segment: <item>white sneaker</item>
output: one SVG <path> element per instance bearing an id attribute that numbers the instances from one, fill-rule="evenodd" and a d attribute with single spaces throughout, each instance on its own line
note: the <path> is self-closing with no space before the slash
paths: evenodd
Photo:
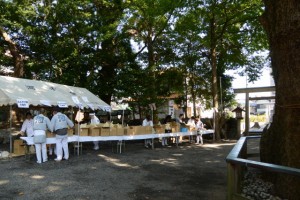
<path id="1" fill-rule="evenodd" d="M 60 160 L 62 159 L 55 158 L 54 160 L 58 162 L 62 161 Z"/>
<path id="2" fill-rule="evenodd" d="M 43 163 L 41 161 L 37 161 L 38 165 L 39 164 Z"/>

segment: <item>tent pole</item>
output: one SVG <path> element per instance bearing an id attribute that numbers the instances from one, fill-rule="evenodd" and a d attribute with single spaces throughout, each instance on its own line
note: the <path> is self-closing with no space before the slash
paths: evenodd
<path id="1" fill-rule="evenodd" d="M 124 127 L 124 109 L 123 109 L 122 122 L 122 127 Z"/>
<path id="2" fill-rule="evenodd" d="M 80 123 L 78 120 L 78 129 L 76 130 L 78 130 L 77 134 L 78 138 L 77 136 L 78 139 L 77 144 L 77 156 L 79 156 L 79 146 L 80 148 L 79 144 L 80 146 L 79 142 L 80 130 Z M 80 114 L 80 106 L 78 111 L 79 111 Z"/>
<path id="3" fill-rule="evenodd" d="M 9 130 L 10 138 L 10 155 L 12 152 L 12 105 L 10 105 L 10 126 Z"/>

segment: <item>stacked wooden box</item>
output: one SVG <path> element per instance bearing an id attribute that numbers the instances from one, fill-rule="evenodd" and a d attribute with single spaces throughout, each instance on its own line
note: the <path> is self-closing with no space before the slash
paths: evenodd
<path id="1" fill-rule="evenodd" d="M 16 139 L 15 141 L 14 139 L 13 148 L 13 153 L 17 155 L 25 155 L 25 147 L 23 142 L 24 141 L 20 139 Z"/>
<path id="2" fill-rule="evenodd" d="M 100 123 L 102 124 L 92 125 L 80 125 L 79 131 L 80 130 L 79 136 L 113 136 L 132 135 L 138 135 L 151 134 L 153 129 L 153 127 L 149 126 L 133 126 L 123 127 L 122 125 L 105 123 L 106 124 Z M 75 133 L 77 136 L 78 130 L 78 125 L 76 125 L 75 128 Z"/>
<path id="3" fill-rule="evenodd" d="M 172 122 L 171 125 L 172 131 L 173 133 L 180 132 L 180 124 L 175 122 Z"/>
<path id="4" fill-rule="evenodd" d="M 154 126 L 155 132 L 155 133 L 159 134 L 160 133 L 165 133 L 165 125 L 156 125 Z"/>
<path id="5" fill-rule="evenodd" d="M 84 124 L 79 125 L 79 128 L 77 123 L 76 125 L 75 123 L 75 135 L 77 135 L 79 131 L 79 136 L 88 136 L 89 132 L 89 127 L 91 126 Z"/>

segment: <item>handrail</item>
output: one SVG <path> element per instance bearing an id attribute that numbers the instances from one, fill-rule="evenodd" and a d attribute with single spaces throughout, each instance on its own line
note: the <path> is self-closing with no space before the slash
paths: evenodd
<path id="1" fill-rule="evenodd" d="M 262 162 L 255 161 L 251 160 L 247 160 L 246 158 L 241 158 L 241 152 L 243 152 L 243 147 L 246 143 L 247 145 L 247 140 L 250 139 L 260 138 L 262 136 L 249 136 L 245 137 L 241 137 L 237 143 L 231 151 L 226 158 L 226 162 L 228 163 L 237 164 L 241 166 L 244 166 L 249 167 L 262 169 L 274 172 L 278 172 L 288 174 L 295 176 L 300 176 L 300 169 L 279 165 Z"/>
<path id="2" fill-rule="evenodd" d="M 247 139 L 256 139 L 262 136 L 248 136 L 246 137 L 241 137 L 226 158 L 227 166 L 228 184 L 227 199 L 235 199 L 234 196 L 239 193 L 241 189 L 240 187 L 240 183 L 242 179 L 243 169 L 246 167 L 250 167 L 265 170 L 267 171 L 287 174 L 294 176 L 300 177 L 300 169 L 279 165 L 262 162 L 255 161 L 251 160 L 247 160 Z"/>

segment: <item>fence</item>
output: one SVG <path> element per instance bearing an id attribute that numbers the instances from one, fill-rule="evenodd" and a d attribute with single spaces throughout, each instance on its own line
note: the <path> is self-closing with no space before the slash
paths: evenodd
<path id="1" fill-rule="evenodd" d="M 241 191 L 241 183 L 244 173 L 248 167 L 250 167 L 268 171 L 271 172 L 282 173 L 300 177 L 300 169 L 294 168 L 278 165 L 260 162 L 246 159 L 250 156 L 254 156 L 247 153 L 247 140 L 252 139 L 258 139 L 262 136 L 248 136 L 246 137 L 241 137 L 237 143 L 228 155 L 226 159 L 227 165 L 227 200 L 241 200 L 245 198 L 240 195 Z"/>

